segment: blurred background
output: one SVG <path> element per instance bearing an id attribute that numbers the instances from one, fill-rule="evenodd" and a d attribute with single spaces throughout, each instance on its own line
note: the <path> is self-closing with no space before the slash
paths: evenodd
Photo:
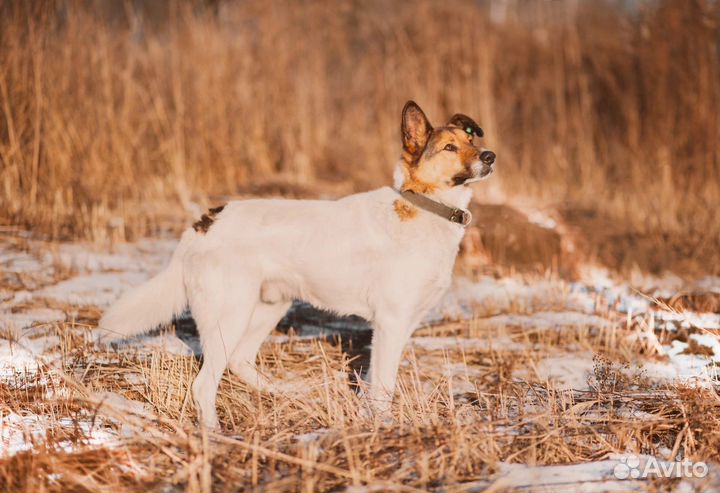
<path id="1" fill-rule="evenodd" d="M 486 131 L 485 146 L 498 153 L 497 174 L 476 187 L 475 226 L 464 245 L 465 251 L 480 250 L 495 261 L 570 271 L 578 251 L 619 270 L 637 268 L 658 273 L 668 270 L 690 276 L 720 273 L 720 158 L 720 2 L 709 0 L 605 1 L 457 0 L 404 2 L 374 1 L 162 1 L 146 0 L 26 1 L 0 0 L 0 222 L 4 229 L 24 229 L 44 238 L 113 242 L 177 231 L 206 207 L 236 196 L 335 197 L 388 184 L 400 150 L 400 111 L 406 99 L 416 99 L 436 126 L 456 111 L 470 114 Z"/>

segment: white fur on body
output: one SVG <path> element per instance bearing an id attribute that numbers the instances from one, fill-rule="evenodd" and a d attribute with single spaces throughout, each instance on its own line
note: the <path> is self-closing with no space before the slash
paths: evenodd
<path id="1" fill-rule="evenodd" d="M 219 382 L 226 366 L 249 384 L 266 389 L 270 382 L 256 370 L 255 359 L 261 343 L 284 315 L 295 297 L 340 314 L 356 314 L 369 320 L 374 328 L 369 378 L 371 384 L 368 397 L 378 410 L 387 409 L 391 401 L 403 348 L 425 313 L 435 305 L 450 285 L 452 271 L 464 227 L 420 209 L 410 220 L 401 221 L 392 205 L 400 197 L 393 189 L 386 187 L 334 201 L 267 199 L 237 201 L 227 204 L 206 233 L 186 231 L 167 269 L 120 299 L 102 318 L 98 332 L 112 340 L 147 331 L 179 314 L 188 302 L 196 321 L 205 359 L 192 390 L 204 426 L 217 427 L 215 400 Z M 430 196 L 451 206 L 466 208 L 473 193 L 469 187 L 458 186 Z"/>

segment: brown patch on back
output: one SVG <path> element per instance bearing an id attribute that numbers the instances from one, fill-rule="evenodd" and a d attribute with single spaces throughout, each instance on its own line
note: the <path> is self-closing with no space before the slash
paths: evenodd
<path id="1" fill-rule="evenodd" d="M 401 221 L 405 221 L 413 219 L 417 214 L 417 209 L 405 200 L 401 199 L 396 199 L 393 204 L 395 212 Z"/>
<path id="2" fill-rule="evenodd" d="M 207 214 L 203 214 L 199 220 L 193 224 L 193 228 L 196 232 L 207 233 L 211 225 L 214 223 L 216 216 L 222 212 L 225 206 L 226 205 L 222 205 L 217 207 L 211 208 L 209 209 Z"/>

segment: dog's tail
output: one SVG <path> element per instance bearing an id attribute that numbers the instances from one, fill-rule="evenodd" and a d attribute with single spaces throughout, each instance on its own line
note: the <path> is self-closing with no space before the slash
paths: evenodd
<path id="1" fill-rule="evenodd" d="M 187 305 L 187 298 L 183 276 L 183 258 L 196 233 L 192 230 L 188 230 L 183 235 L 166 269 L 161 272 L 141 285 L 123 294 L 110 308 L 106 310 L 93 334 L 96 341 L 104 343 L 108 343 L 149 331 L 162 324 L 170 322 L 174 316 L 181 314 Z"/>

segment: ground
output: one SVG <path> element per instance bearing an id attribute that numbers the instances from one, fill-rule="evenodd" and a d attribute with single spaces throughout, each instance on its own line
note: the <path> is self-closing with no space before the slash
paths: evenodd
<path id="1" fill-rule="evenodd" d="M 340 319 L 298 303 L 264 345 L 258 362 L 263 371 L 282 384 L 279 394 L 256 393 L 226 372 L 217 403 L 223 430 L 214 434 L 198 430 L 189 392 L 200 354 L 191 319 L 184 317 L 166 330 L 135 339 L 106 352 L 89 345 L 87 335 L 105 307 L 122 292 L 163 267 L 175 246 L 175 240 L 150 240 L 108 248 L 77 244 L 50 244 L 15 233 L 0 240 L 0 485 L 4 491 L 381 491 L 701 491 L 720 487 L 720 420 L 716 363 L 720 360 L 719 278 L 692 280 L 638 273 L 621 278 L 586 258 L 568 254 L 574 245 L 557 220 L 541 212 L 516 210 L 506 217 L 548 233 L 541 241 L 558 260 L 557 272 L 488 268 L 488 258 L 509 253 L 497 249 L 502 231 L 469 233 L 451 290 L 414 335 L 404 355 L 392 420 L 364 417 L 358 399 L 370 338 L 366 322 L 355 318 Z M 683 473 L 678 467 L 691 463 L 696 466 Z M 525 229 L 513 232 L 522 244 Z M 546 262 L 542 255 L 528 264 Z"/>

